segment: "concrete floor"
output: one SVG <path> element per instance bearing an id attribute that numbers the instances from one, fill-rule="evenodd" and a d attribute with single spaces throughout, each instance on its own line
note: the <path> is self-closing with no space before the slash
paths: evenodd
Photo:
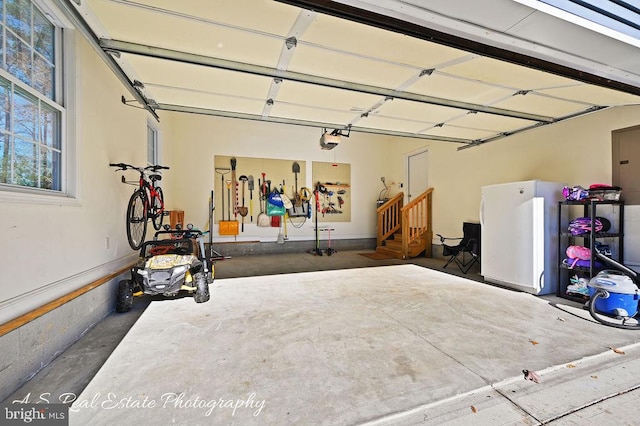
<path id="1" fill-rule="evenodd" d="M 161 402 L 158 392 L 179 394 L 206 399 L 245 396 L 245 406 L 234 411 L 220 407 L 208 415 L 201 409 L 156 410 L 134 409 L 96 411 L 87 406 L 72 414 L 71 424 L 165 424 L 470 424 L 540 424 L 634 423 L 640 411 L 628 402 L 640 384 L 640 363 L 636 332 L 605 327 L 592 321 L 577 304 L 553 297 L 540 298 L 439 273 L 444 262 L 438 259 L 373 260 L 345 250 L 330 257 L 301 254 L 246 256 L 216 262 L 216 277 L 210 302 L 197 306 L 188 298 L 152 304 L 150 298 L 138 298 L 131 313 L 111 315 L 4 402 L 47 393 L 51 401 L 70 394 L 89 405 L 91 398 L 111 392 Z M 521 379 L 523 367 L 540 372 L 544 382 L 537 384 Z M 338 270 L 350 271 L 268 277 L 264 275 Z M 464 278 L 482 282 L 477 270 L 470 271 Z M 193 328 L 204 316 L 212 319 L 205 328 Z M 624 348 L 625 355 L 615 354 L 609 347 Z M 191 364 L 179 366 L 174 358 L 185 359 Z M 458 272 L 454 265 L 445 271 Z M 166 318 L 177 318 L 165 325 Z"/>

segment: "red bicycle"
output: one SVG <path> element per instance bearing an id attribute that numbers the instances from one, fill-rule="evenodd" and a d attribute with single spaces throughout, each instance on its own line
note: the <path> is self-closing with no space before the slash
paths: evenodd
<path id="1" fill-rule="evenodd" d="M 137 183 L 128 181 L 122 176 L 122 183 L 130 183 L 138 186 L 129 199 L 126 216 L 126 227 L 127 237 L 130 247 L 135 250 L 140 249 L 145 239 L 148 221 L 150 218 L 156 230 L 160 230 L 162 225 L 165 214 L 164 206 L 164 199 L 162 189 L 157 183 L 162 177 L 159 171 L 163 169 L 168 170 L 168 166 L 153 165 L 142 168 L 123 163 L 111 163 L 110 167 L 117 167 L 116 171 L 136 170 L 139 174 L 139 179 Z"/>

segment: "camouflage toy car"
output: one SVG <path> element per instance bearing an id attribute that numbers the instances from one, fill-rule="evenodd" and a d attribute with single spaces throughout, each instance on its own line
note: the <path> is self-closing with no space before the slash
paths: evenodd
<path id="1" fill-rule="evenodd" d="M 209 285 L 214 281 L 214 268 L 206 258 L 204 246 L 203 233 L 189 225 L 184 230 L 178 225 L 174 230 L 165 225 L 165 229 L 156 232 L 153 240 L 145 242 L 141 247 L 139 261 L 131 268 L 131 279 L 122 280 L 118 283 L 116 312 L 128 312 L 132 307 L 135 296 L 145 295 L 162 295 L 168 297 L 175 297 L 181 292 L 193 293 L 196 304 L 206 302 L 210 299 Z"/>

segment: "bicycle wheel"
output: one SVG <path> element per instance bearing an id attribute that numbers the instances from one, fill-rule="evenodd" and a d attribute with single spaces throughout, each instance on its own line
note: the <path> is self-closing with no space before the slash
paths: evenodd
<path id="1" fill-rule="evenodd" d="M 164 217 L 164 201 L 162 189 L 159 187 L 156 188 L 157 196 L 153 198 L 152 214 L 151 219 L 152 217 L 152 222 L 155 230 L 160 230 L 162 226 Z"/>
<path id="2" fill-rule="evenodd" d="M 138 190 L 132 194 L 128 204 L 126 220 L 126 228 L 127 236 L 130 247 L 134 250 L 140 249 L 145 239 L 146 234 L 147 216 L 147 211 L 145 207 L 146 196 L 143 190 Z"/>

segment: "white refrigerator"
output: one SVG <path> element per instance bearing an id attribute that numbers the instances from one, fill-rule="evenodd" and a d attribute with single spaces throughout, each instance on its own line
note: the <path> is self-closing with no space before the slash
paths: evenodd
<path id="1" fill-rule="evenodd" d="M 481 188 L 480 222 L 481 226 L 481 273 L 486 281 L 537 295 L 554 294 L 557 289 L 557 269 L 558 202 L 562 200 L 562 183 L 533 180 L 486 186 Z"/>

